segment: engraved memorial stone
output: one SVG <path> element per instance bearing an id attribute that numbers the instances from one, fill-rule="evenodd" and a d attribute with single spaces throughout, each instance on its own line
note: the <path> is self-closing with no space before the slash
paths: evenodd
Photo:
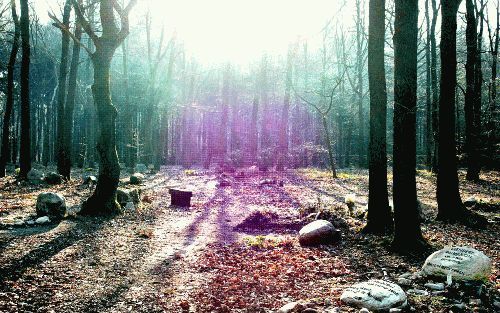
<path id="1" fill-rule="evenodd" d="M 426 275 L 431 276 L 439 276 L 446 277 L 450 274 L 454 280 L 479 280 L 486 279 L 491 273 L 491 260 L 482 252 L 469 247 L 448 247 L 433 253 L 427 258 L 422 268 L 422 272 Z"/>
<path id="2" fill-rule="evenodd" d="M 341 301 L 349 305 L 361 308 L 366 308 L 370 310 L 388 310 L 392 308 L 405 306 L 407 303 L 407 298 L 405 293 L 400 286 L 394 283 L 382 280 L 369 280 L 369 281 L 358 283 L 346 289 L 341 296 Z"/>

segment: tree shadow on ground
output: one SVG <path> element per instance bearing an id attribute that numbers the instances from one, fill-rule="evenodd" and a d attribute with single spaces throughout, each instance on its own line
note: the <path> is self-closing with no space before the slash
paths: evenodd
<path id="1" fill-rule="evenodd" d="M 3 264 L 0 268 L 0 285 L 1 287 L 6 280 L 13 281 L 17 281 L 28 268 L 35 267 L 45 262 L 57 254 L 64 249 L 74 244 L 80 240 L 98 231 L 109 218 L 82 218 L 67 230 L 60 233 L 54 238 L 33 249 L 23 256 L 17 259 L 7 260 L 8 265 Z M 43 230 L 48 231 L 48 229 Z"/>

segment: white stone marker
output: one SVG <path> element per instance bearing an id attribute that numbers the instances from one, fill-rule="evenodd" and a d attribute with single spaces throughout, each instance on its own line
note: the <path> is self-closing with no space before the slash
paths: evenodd
<path id="1" fill-rule="evenodd" d="M 388 310 L 395 307 L 401 307 L 407 305 L 407 298 L 405 293 L 400 286 L 394 283 L 382 280 L 369 280 L 369 281 L 358 283 L 346 289 L 342 294 L 340 300 L 346 304 L 362 308 L 366 308 L 370 310 Z"/>
<path id="2" fill-rule="evenodd" d="M 491 272 L 492 264 L 490 258 L 480 251 L 469 247 L 448 247 L 432 253 L 426 260 L 422 268 L 423 273 L 428 276 L 439 276 L 446 277 L 450 274 L 454 280 L 480 280 L 487 279 Z"/>

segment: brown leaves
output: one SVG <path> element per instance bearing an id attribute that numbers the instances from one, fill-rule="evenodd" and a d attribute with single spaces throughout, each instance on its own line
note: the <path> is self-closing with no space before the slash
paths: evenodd
<path id="1" fill-rule="evenodd" d="M 299 299 L 311 297 L 317 291 L 315 286 L 319 280 L 345 275 L 350 272 L 347 268 L 339 259 L 320 249 L 305 249 L 287 244 L 263 248 L 254 248 L 235 244 L 225 247 L 214 246 L 198 261 L 199 270 L 203 272 L 209 272 L 214 275 L 212 280 L 194 296 L 194 301 L 207 310 L 216 310 L 223 305 L 233 308 L 246 308 L 258 301 L 261 306 L 272 307 L 277 307 L 281 305 L 280 298 L 286 297 Z"/>

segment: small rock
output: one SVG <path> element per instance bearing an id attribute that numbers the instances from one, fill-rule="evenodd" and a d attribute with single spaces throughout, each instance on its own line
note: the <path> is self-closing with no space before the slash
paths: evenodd
<path id="1" fill-rule="evenodd" d="M 60 219 L 64 217 L 66 213 L 66 207 L 65 198 L 61 195 L 57 193 L 49 192 L 43 192 L 38 195 L 36 205 L 36 210 L 37 216 L 48 216 L 55 220 Z"/>
<path id="2" fill-rule="evenodd" d="M 86 184 L 90 185 L 95 184 L 97 183 L 97 179 L 96 176 L 90 175 L 84 175 L 82 178 L 82 184 Z"/>
<path id="3" fill-rule="evenodd" d="M 460 312 L 465 311 L 466 307 L 467 306 L 463 303 L 455 303 L 457 304 L 453 304 L 451 308 L 453 312 L 457 311 Z"/>
<path id="4" fill-rule="evenodd" d="M 438 291 L 433 291 L 430 293 L 434 296 L 437 296 L 446 294 L 446 291 L 445 290 L 442 290 Z"/>
<path id="5" fill-rule="evenodd" d="M 220 179 L 217 185 L 217 187 L 227 187 L 231 186 L 231 182 L 229 180 L 225 179 Z"/>
<path id="6" fill-rule="evenodd" d="M 134 172 L 142 173 L 143 173 L 143 174 L 148 172 L 148 167 L 144 164 L 140 163 L 136 165 L 134 169 L 136 171 Z"/>
<path id="7" fill-rule="evenodd" d="M 24 224 L 24 221 L 20 220 L 13 223 L 15 224 L 13 225 L 18 226 L 24 226 L 25 222 Z"/>
<path id="8" fill-rule="evenodd" d="M 437 291 L 441 291 L 445 289 L 445 285 L 442 283 L 426 283 L 424 286 L 429 289 Z"/>
<path id="9" fill-rule="evenodd" d="M 415 295 L 423 296 L 427 296 L 429 294 L 426 290 L 416 289 L 410 289 L 406 291 L 408 292 L 407 293 Z"/>
<path id="10" fill-rule="evenodd" d="M 478 201 L 477 200 L 475 197 L 471 196 L 472 197 L 468 197 L 463 203 L 466 207 L 469 207 L 474 205 L 477 204 Z"/>
<path id="11" fill-rule="evenodd" d="M 413 282 L 412 281 L 412 280 L 405 278 L 399 277 L 397 283 L 400 285 L 407 286 L 411 286 Z"/>
<path id="12" fill-rule="evenodd" d="M 407 272 L 405 273 L 400 275 L 399 278 L 410 278 L 413 274 L 411 272 Z"/>
<path id="13" fill-rule="evenodd" d="M 131 201 L 131 198 L 129 194 L 126 190 L 122 189 L 118 189 L 117 192 L 117 201 L 120 205 L 121 207 L 125 207 L 127 203 Z"/>
<path id="14" fill-rule="evenodd" d="M 142 190 L 140 189 L 134 189 L 132 190 L 128 193 L 131 198 L 133 203 L 137 205 L 138 204 L 139 204 L 141 200 L 140 195 L 141 197 Z"/>
<path id="15" fill-rule="evenodd" d="M 33 220 L 29 220 L 25 223 L 28 225 L 34 225 L 35 223 L 35 221 Z"/>
<path id="16" fill-rule="evenodd" d="M 35 220 L 35 223 L 39 224 L 43 224 L 51 222 L 50 221 L 50 220 L 48 216 L 42 216 L 44 217 L 40 217 Z"/>
<path id="17" fill-rule="evenodd" d="M 52 185 L 61 184 L 63 180 L 63 177 L 57 173 L 54 172 L 50 172 L 45 175 L 44 180 L 46 183 Z"/>
<path id="18" fill-rule="evenodd" d="M 286 304 L 279 309 L 278 312 L 281 313 L 287 313 L 291 312 L 298 306 L 299 302 L 289 302 L 291 303 Z"/>
<path id="19" fill-rule="evenodd" d="M 125 210 L 129 210 L 131 211 L 135 210 L 135 206 L 133 202 L 127 202 L 124 208 Z"/>
<path id="20" fill-rule="evenodd" d="M 323 220 L 316 220 L 304 226 L 299 232 L 299 243 L 304 246 L 316 245 L 321 244 L 327 244 L 334 243 L 340 240 L 340 233 L 329 221 Z"/>
<path id="21" fill-rule="evenodd" d="M 500 301 L 494 301 L 493 304 L 494 307 L 500 310 Z"/>
<path id="22" fill-rule="evenodd" d="M 392 308 L 388 311 L 391 313 L 397 313 L 402 312 L 402 309 L 398 308 Z"/>
<path id="23" fill-rule="evenodd" d="M 43 173 L 40 171 L 36 169 L 32 169 L 28 172 L 27 176 L 28 180 L 32 183 L 40 183 L 43 179 Z"/>
<path id="24" fill-rule="evenodd" d="M 363 308 L 359 310 L 359 313 L 370 313 L 370 309 L 369 311 L 367 308 Z"/>
<path id="25" fill-rule="evenodd" d="M 135 173 L 131 175 L 129 179 L 130 184 L 141 184 L 144 180 L 144 175 L 140 173 Z"/>

